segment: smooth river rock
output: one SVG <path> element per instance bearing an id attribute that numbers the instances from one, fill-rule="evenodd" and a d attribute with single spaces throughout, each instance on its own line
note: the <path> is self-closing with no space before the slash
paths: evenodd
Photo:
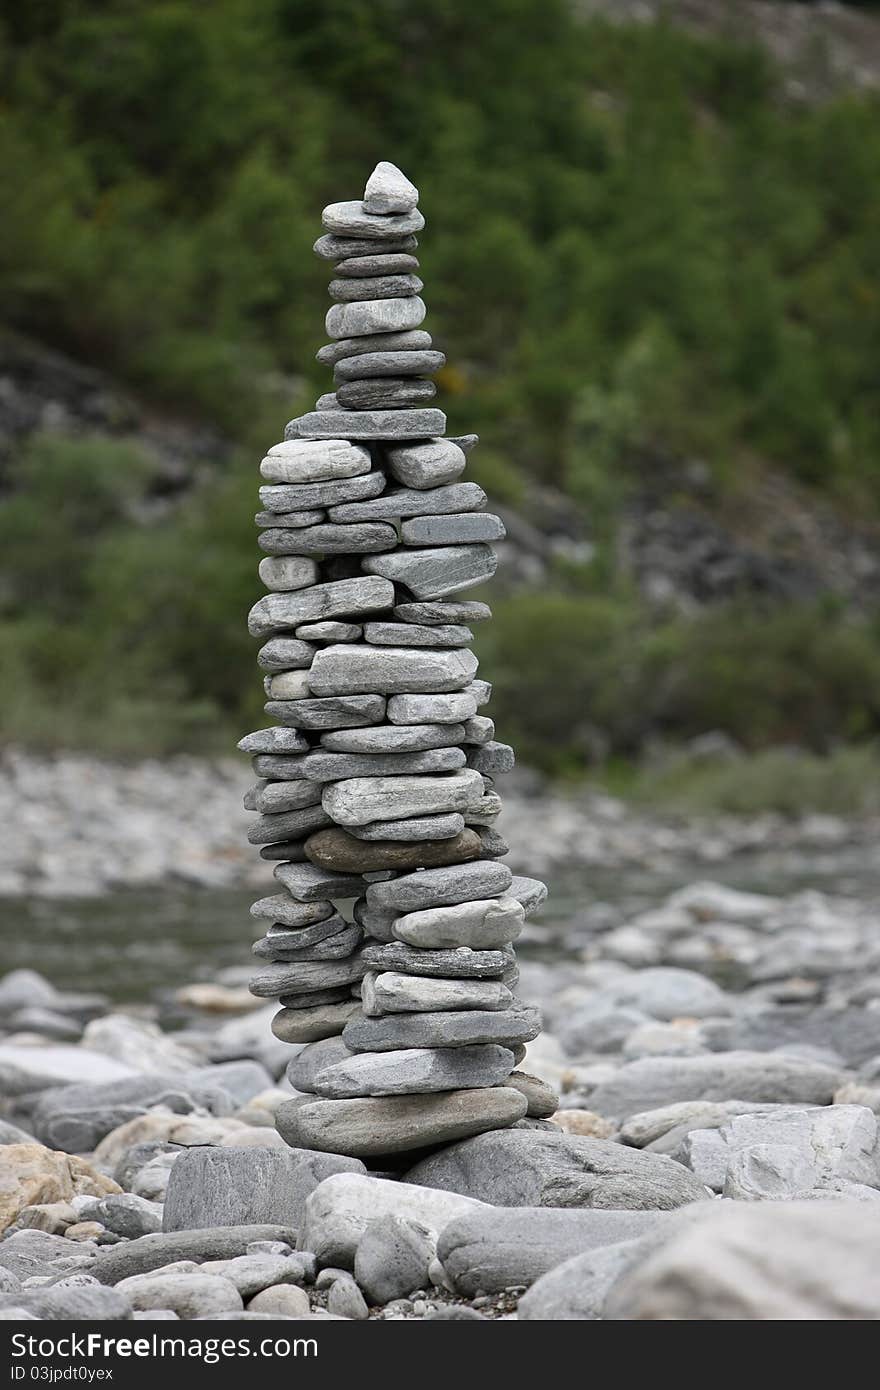
<path id="1" fill-rule="evenodd" d="M 362 1005 L 365 1016 L 372 1017 L 392 1013 L 430 1012 L 445 1010 L 496 1010 L 509 1008 L 514 1002 L 514 994 L 498 979 L 462 979 L 415 976 L 395 971 L 369 972 L 362 981 Z"/>
<path id="2" fill-rule="evenodd" d="M 463 450 L 451 440 L 438 438 L 416 444 L 388 449 L 387 454 L 388 470 L 396 480 L 407 487 L 423 490 L 454 482 L 466 468 L 466 456 Z"/>
<path id="3" fill-rule="evenodd" d="M 404 776 L 352 778 L 333 783 L 325 788 L 322 799 L 323 807 L 337 824 L 356 826 L 376 821 L 466 810 L 481 793 L 480 775 L 467 770 L 446 775 L 413 777 Z M 430 870 L 431 874 L 446 873 L 447 879 L 454 874 L 454 870 Z M 399 905 L 395 903 L 381 903 L 377 901 L 375 905 Z M 437 882 L 432 879 L 428 889 Z M 501 881 L 499 876 L 491 881 Z"/>
<path id="4" fill-rule="evenodd" d="M 513 1068 L 513 1053 L 497 1045 L 445 1049 L 414 1048 L 378 1053 L 363 1053 L 335 1061 L 319 1070 L 311 1079 L 310 1090 L 324 1098 L 342 1098 L 436 1093 L 466 1088 L 493 1086 L 503 1082 Z M 428 1182 L 427 1186 L 453 1185 Z"/>
<path id="5" fill-rule="evenodd" d="M 315 585 L 307 590 L 290 593 L 275 593 L 266 595 L 253 606 L 248 617 L 248 628 L 252 635 L 261 636 L 311 620 L 373 612 L 391 607 L 394 601 L 394 585 L 386 579 L 364 577 Z"/>
<path id="6" fill-rule="evenodd" d="M 440 948 L 453 948 L 465 946 L 477 949 L 491 949 L 501 947 L 515 940 L 521 932 L 525 914 L 522 906 L 515 898 L 502 898 L 479 900 L 447 907 L 439 907 L 402 915 L 394 924 L 393 931 L 395 938 L 415 947 Z"/>
<path id="7" fill-rule="evenodd" d="M 408 551 L 399 551 L 379 556 L 370 556 L 363 562 L 366 573 L 383 576 L 407 587 L 416 600 L 439 598 L 473 586 L 490 578 L 497 567 L 497 558 L 489 545 L 456 545 Z"/>
<path id="8" fill-rule="evenodd" d="M 393 694 L 414 691 L 446 692 L 461 689 L 473 679 L 478 666 L 477 658 L 466 648 L 455 650 L 429 650 L 390 646 L 376 647 L 347 644 L 335 644 L 317 651 L 308 674 L 308 685 L 315 696 L 367 693 Z"/>
<path id="9" fill-rule="evenodd" d="M 462 866 L 457 870 L 439 868 L 415 875 L 407 875 L 390 882 L 371 884 L 367 891 L 367 903 L 373 908 L 392 908 L 403 913 L 444 905 L 449 905 L 504 895 L 511 885 L 513 876 L 506 866 L 492 862 L 480 862 Z"/>
<path id="10" fill-rule="evenodd" d="M 409 1048 L 450 1048 L 496 1044 L 503 1046 L 532 1041 L 540 1031 L 541 1023 L 539 1011 L 529 1005 L 510 1009 L 422 1012 L 355 1019 L 346 1024 L 342 1038 L 352 1052 L 383 1052 Z"/>
<path id="11" fill-rule="evenodd" d="M 260 465 L 261 475 L 269 482 L 306 483 L 358 476 L 371 470 L 370 450 L 343 439 L 318 441 L 285 441 L 272 447 Z"/>
<path id="12" fill-rule="evenodd" d="M 483 489 L 473 482 L 455 483 L 425 492 L 404 488 L 389 490 L 369 501 L 358 501 L 332 506 L 329 513 L 331 521 L 345 523 L 403 518 L 416 515 L 454 513 L 478 510 L 485 506 L 487 498 Z"/>

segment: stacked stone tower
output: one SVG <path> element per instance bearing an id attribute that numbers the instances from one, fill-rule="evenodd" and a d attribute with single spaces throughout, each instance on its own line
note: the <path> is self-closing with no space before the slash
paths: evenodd
<path id="1" fill-rule="evenodd" d="M 470 625 L 491 617 L 487 605 L 457 596 L 492 576 L 496 562 L 490 543 L 505 534 L 478 484 L 461 480 L 475 436 L 448 439 L 431 377 L 446 361 L 424 329 L 416 234 L 424 227 L 416 189 L 396 167 L 381 162 L 366 184 L 364 199 L 326 207 L 316 253 L 335 265 L 320 361 L 333 366 L 335 393 L 321 397 L 314 411 L 292 421 L 261 463 L 260 576 L 269 592 L 250 611 L 249 631 L 264 641 L 258 656 L 272 725 L 241 740 L 258 778 L 245 803 L 258 814 L 248 837 L 275 866 L 279 890 L 251 908 L 264 933 L 253 947 L 262 964 L 250 987 L 256 995 L 280 1000 L 272 1030 L 300 1048 L 288 1071 L 298 1096 L 280 1107 L 277 1127 L 290 1145 L 383 1161 L 546 1113 L 546 1102 L 514 1068 L 539 1028 L 538 1012 L 517 1001 L 514 941 L 547 890 L 500 863 L 508 848 L 493 826 L 501 808 L 494 778 L 513 767 L 513 754 L 482 711 L 492 688 L 477 677 Z"/>

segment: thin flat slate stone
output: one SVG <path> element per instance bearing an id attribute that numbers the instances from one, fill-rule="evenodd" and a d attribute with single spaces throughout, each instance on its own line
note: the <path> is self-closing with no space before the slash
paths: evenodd
<path id="1" fill-rule="evenodd" d="M 315 561 L 296 554 L 279 556 L 268 556 L 260 561 L 258 569 L 260 579 L 271 591 L 284 592 L 294 591 L 315 585 L 318 573 Z"/>
<path id="2" fill-rule="evenodd" d="M 336 782 L 325 788 L 322 800 L 324 808 L 336 823 L 345 826 L 366 824 L 370 822 L 465 810 L 479 794 L 474 777 L 479 778 L 479 773 L 457 772 L 448 775 L 412 777 L 361 777 Z M 507 870 L 508 877 L 500 890 L 489 890 L 478 895 L 484 897 L 506 888 L 510 876 Z M 428 872 L 450 875 L 453 870 L 433 870 Z M 487 878 L 489 868 L 497 872 L 501 866 L 487 866 Z M 401 881 L 408 884 L 412 875 Z"/>
<path id="3" fill-rule="evenodd" d="M 302 729 L 317 730 L 367 726 L 381 722 L 385 714 L 386 702 L 382 695 L 368 694 L 293 701 L 269 701 L 265 707 L 266 713 L 286 726 Z M 285 774 L 261 773 L 259 768 L 255 767 L 254 771 L 261 775 L 271 776 Z"/>
<path id="4" fill-rule="evenodd" d="M 328 337 L 335 339 L 372 335 L 378 333 L 407 331 L 418 328 L 426 316 L 426 305 L 418 295 L 405 298 L 391 298 L 364 300 L 332 305 L 325 317 L 325 327 Z"/>
<path id="5" fill-rule="evenodd" d="M 358 523 L 349 525 L 323 524 L 298 530 L 273 529 L 264 531 L 258 539 L 259 547 L 272 555 L 300 556 L 331 554 L 378 553 L 392 549 L 397 545 L 398 537 L 394 525 L 380 523 Z"/>
<path id="6" fill-rule="evenodd" d="M 366 354 L 392 352 L 422 352 L 432 348 L 432 337 L 426 330 L 417 329 L 394 333 L 383 333 L 338 340 L 323 346 L 316 355 L 316 360 L 325 365 L 334 365 L 344 359 Z"/>
<path id="7" fill-rule="evenodd" d="M 407 693 L 390 696 L 387 706 L 387 718 L 395 725 L 400 726 L 432 724 L 446 724 L 459 728 L 462 721 L 472 717 L 478 708 L 476 697 L 467 688 L 462 691 L 443 694 L 421 694 Z"/>
<path id="8" fill-rule="evenodd" d="M 490 607 L 484 603 L 477 601 L 451 601 L 402 603 L 394 607 L 394 617 L 402 622 L 430 626 L 435 625 L 444 626 L 448 624 L 469 624 L 489 619 L 492 615 Z"/>
<path id="9" fill-rule="evenodd" d="M 353 1019 L 343 1029 L 343 1042 L 353 1052 L 384 1052 L 407 1048 L 468 1046 L 530 1042 L 540 1033 L 541 1021 L 538 1009 L 521 1006 L 513 1009 L 422 1012 Z"/>
<path id="10" fill-rule="evenodd" d="M 293 947 L 281 946 L 279 942 L 269 937 L 264 938 L 253 947 L 254 953 L 277 963 L 288 963 L 339 960 L 348 958 L 360 944 L 364 933 L 358 924 L 343 924 L 341 930 L 314 943 L 308 944 L 303 943 Z"/>
<path id="11" fill-rule="evenodd" d="M 466 467 L 466 457 L 464 451 L 450 439 L 435 438 L 415 445 L 392 448 L 387 451 L 387 468 L 395 479 L 405 486 L 423 490 L 450 483 L 459 477 Z"/>
<path id="12" fill-rule="evenodd" d="M 366 894 L 370 908 L 393 909 L 405 913 L 437 906 L 448 905 L 506 895 L 514 876 L 506 866 L 490 861 L 484 861 L 461 866 L 458 871 L 440 868 L 405 876 L 387 883 L 371 883 Z"/>
<path id="13" fill-rule="evenodd" d="M 336 393 L 339 406 L 356 410 L 387 409 L 399 409 L 419 406 L 433 399 L 437 391 L 435 384 L 430 380 L 414 377 L 389 378 L 355 380 L 341 383 Z"/>
<path id="14" fill-rule="evenodd" d="M 514 957 L 510 951 L 475 951 L 464 948 L 452 950 L 428 950 L 413 948 L 398 942 L 367 942 L 361 949 L 361 958 L 370 970 L 381 972 L 386 970 L 419 976 L 442 978 L 482 979 L 503 977 Z"/>
<path id="15" fill-rule="evenodd" d="M 458 690 L 469 683 L 477 669 L 477 658 L 467 649 L 419 649 L 338 644 L 321 649 L 316 653 L 308 674 L 309 687 L 316 697 L 373 692 L 386 694 L 415 691 L 445 692 Z"/>
<path id="16" fill-rule="evenodd" d="M 286 929 L 273 923 L 273 928 L 252 945 L 252 952 L 260 958 L 285 959 L 288 952 L 300 952 L 327 940 L 334 941 L 348 929 L 348 924 L 335 912 L 331 917 L 308 926 Z M 348 955 L 361 939 L 359 935 L 352 939 L 352 945 L 340 954 Z"/>
<path id="17" fill-rule="evenodd" d="M 318 804 L 278 814 L 260 816 L 248 829 L 247 836 L 249 843 L 256 845 L 271 844 L 305 835 L 330 823 L 330 817 L 322 805 Z"/>
<path id="18" fill-rule="evenodd" d="M 369 778 L 459 771 L 465 764 L 465 752 L 456 746 L 402 753 L 352 754 L 317 750 L 304 755 L 297 770 L 297 775 L 306 777 L 317 785 L 349 778 Z"/>
<path id="19" fill-rule="evenodd" d="M 256 602 L 248 617 L 248 628 L 252 635 L 261 636 L 300 625 L 304 621 L 380 611 L 392 607 L 394 600 L 393 583 L 381 577 L 373 578 L 367 576 L 321 584 L 292 593 L 269 594 Z"/>
<path id="20" fill-rule="evenodd" d="M 302 508 L 313 510 L 317 507 L 332 506 L 358 500 L 373 498 L 383 491 L 385 484 L 385 475 L 378 470 L 349 478 L 335 479 L 312 483 L 268 484 L 260 487 L 259 494 L 265 508 L 268 512 L 287 513 Z"/>
<path id="21" fill-rule="evenodd" d="M 338 384 L 368 378 L 426 376 L 433 374 L 445 365 L 446 357 L 441 351 L 393 351 L 373 352 L 342 359 L 334 366 L 334 383 Z"/>
<path id="22" fill-rule="evenodd" d="M 364 1053 L 341 1059 L 323 1067 L 311 1079 L 311 1091 L 319 1096 L 343 1099 L 364 1096 L 414 1095 L 497 1085 L 503 1082 L 513 1069 L 513 1053 L 502 1047 L 491 1045 L 483 1047 L 442 1049 L 407 1049 L 376 1054 Z"/>
<path id="23" fill-rule="evenodd" d="M 327 233 L 318 238 L 313 247 L 314 252 L 322 259 L 330 261 L 338 261 L 360 256 L 375 255 L 380 249 L 383 254 L 412 253 L 418 248 L 418 241 L 415 235 L 410 234 L 384 239 L 381 247 L 377 247 L 375 237 L 344 237 Z"/>
<path id="24" fill-rule="evenodd" d="M 307 1010 L 318 1005 L 327 1004 L 348 1003 L 353 1001 L 352 989 L 358 987 L 358 981 L 354 986 L 346 984 L 340 987 L 314 990 L 302 994 L 289 996 L 282 996 L 279 1001 L 283 1008 L 293 1011 Z M 360 1016 L 357 1006 L 350 1017 Z"/>
<path id="25" fill-rule="evenodd" d="M 322 621 L 324 622 L 307 623 L 296 629 L 296 636 L 307 641 L 324 642 L 357 641 L 362 637 L 363 631 L 361 625 L 331 621 Z"/>
<path id="26" fill-rule="evenodd" d="M 270 781 L 258 785 L 250 799 L 252 803 L 247 808 L 258 812 L 263 815 L 271 815 L 295 810 L 315 804 L 321 799 L 321 784 L 297 780 L 298 781 Z"/>
<path id="27" fill-rule="evenodd" d="M 368 557 L 363 566 L 367 573 L 381 575 L 407 587 L 416 599 L 438 598 L 473 586 L 490 578 L 497 568 L 497 558 L 489 545 L 475 544 L 406 551 Z"/>
<path id="28" fill-rule="evenodd" d="M 342 523 L 402 518 L 416 515 L 452 513 L 482 509 L 488 500 L 484 491 L 477 483 L 467 482 L 447 485 L 427 492 L 403 488 L 386 492 L 371 501 L 347 503 L 332 507 L 329 513 L 331 521 Z"/>
<path id="29" fill-rule="evenodd" d="M 548 892 L 546 885 L 537 879 L 521 876 L 514 876 L 507 891 L 508 896 L 516 898 L 523 906 L 526 918 L 532 916 L 543 904 L 547 900 Z"/>
<path id="30" fill-rule="evenodd" d="M 446 417 L 444 411 L 434 408 L 364 411 L 332 410 L 308 413 L 289 422 L 284 431 L 287 438 L 314 438 L 337 437 L 342 431 L 352 440 L 416 439 L 443 433 L 446 427 Z M 388 301 L 392 303 L 404 303 L 408 301 Z M 338 498 L 340 504 L 346 499 Z"/>
<path id="31" fill-rule="evenodd" d="M 370 841 L 394 840 L 412 842 L 426 840 L 450 839 L 459 834 L 465 827 L 464 817 L 458 813 L 449 813 L 433 816 L 415 817 L 408 819 L 379 822 L 349 828 L 349 833 L 361 840 Z M 385 939 L 391 939 L 389 931 Z"/>
<path id="32" fill-rule="evenodd" d="M 419 193 L 417 188 L 396 165 L 388 161 L 379 161 L 366 182 L 362 204 L 364 212 L 374 215 L 406 214 L 417 208 Z"/>
<path id="33" fill-rule="evenodd" d="M 322 224 L 327 231 L 338 237 L 360 238 L 375 241 L 390 241 L 418 233 L 425 225 L 424 216 L 414 207 L 405 212 L 386 215 L 376 215 L 365 210 L 362 201 L 346 201 L 329 204 L 322 212 Z"/>
<path id="34" fill-rule="evenodd" d="M 416 274 L 379 275 L 362 278 L 345 277 L 331 280 L 328 287 L 330 298 L 337 302 L 364 301 L 375 299 L 387 299 L 418 295 L 424 287 L 423 282 Z"/>
<path id="35" fill-rule="evenodd" d="M 480 837 L 474 831 L 464 830 L 453 839 L 436 841 L 422 841 L 410 844 L 392 841 L 364 842 L 335 826 L 310 836 L 306 842 L 306 852 L 310 861 L 320 867 L 334 871 L 363 873 L 388 869 L 403 871 L 465 862 L 480 856 L 482 848 Z M 522 909 L 517 902 L 516 907 L 522 915 Z"/>
<path id="36" fill-rule="evenodd" d="M 354 279 L 406 274 L 417 271 L 421 265 L 415 255 L 402 253 L 380 254 L 352 257 L 342 260 L 335 268 L 337 276 Z"/>
<path id="37" fill-rule="evenodd" d="M 498 1010 L 508 1008 L 514 1001 L 513 993 L 498 979 L 479 980 L 420 977 L 393 971 L 378 973 L 371 971 L 362 980 L 361 995 L 362 1006 L 365 1017 L 376 1017 L 391 1013 L 402 1013 L 475 1010 Z"/>
<path id="38" fill-rule="evenodd" d="M 392 929 L 395 938 L 415 947 L 430 948 L 455 948 L 465 946 L 475 949 L 497 949 L 514 941 L 521 933 L 525 915 L 521 902 L 509 896 L 495 899 L 483 899 L 456 905 L 433 908 L 402 915 L 396 920 Z"/>
<path id="39" fill-rule="evenodd" d="M 237 746 L 240 751 L 252 754 L 294 754 L 306 751 L 309 746 L 307 739 L 298 731 L 279 727 L 270 727 L 252 733 L 240 740 Z"/>
<path id="40" fill-rule="evenodd" d="M 507 1126 L 524 1116 L 528 1105 L 523 1095 L 512 1087 L 495 1087 L 452 1091 L 429 1096 L 404 1096 L 342 1100 L 298 1099 L 282 1102 L 276 1113 L 276 1126 L 288 1145 L 360 1158 L 415 1150 Z"/>
<path id="41" fill-rule="evenodd" d="M 260 529 L 282 529 L 289 530 L 298 529 L 318 524 L 326 520 L 327 514 L 324 510 L 315 509 L 281 512 L 261 511 L 255 514 L 255 525 Z"/>
<path id="42" fill-rule="evenodd" d="M 281 860 L 293 863 L 300 863 L 305 862 L 304 840 L 300 839 L 289 841 L 284 841 L 277 844 L 264 845 L 260 849 L 260 858 L 269 861 Z"/>
<path id="43" fill-rule="evenodd" d="M 267 481 L 296 484 L 335 480 L 366 474 L 371 471 L 371 458 L 368 450 L 345 439 L 319 441 L 287 440 L 273 446 L 261 462 L 260 473 Z"/>
<path id="44" fill-rule="evenodd" d="M 271 1024 L 272 1032 L 279 1040 L 289 1043 L 308 1043 L 339 1035 L 346 1022 L 359 1013 L 359 1006 L 356 1000 L 335 1001 L 300 1009 L 284 1007 L 275 1014 Z"/>
<path id="45" fill-rule="evenodd" d="M 291 963 L 276 962 L 268 965 L 251 978 L 248 986 L 251 993 L 257 998 L 277 998 L 287 995 L 299 995 L 321 989 L 339 987 L 353 983 L 361 978 L 366 968 L 357 955 L 341 961 L 298 961 Z"/>
<path id="46" fill-rule="evenodd" d="M 410 518 L 402 523 L 401 536 L 404 544 L 438 546 L 490 542 L 503 539 L 507 533 L 503 524 L 497 515 L 483 512 L 479 513 L 450 514 L 443 516 L 426 516 Z"/>
<path id="47" fill-rule="evenodd" d="M 275 869 L 275 876 L 284 886 L 293 898 L 302 903 L 357 896 L 364 892 L 364 880 L 359 874 L 342 874 L 326 872 L 311 864 L 280 865 Z"/>
<path id="48" fill-rule="evenodd" d="M 473 641 L 473 633 L 466 627 L 457 624 L 428 626 L 404 623 L 372 622 L 365 626 L 364 637 L 367 642 L 376 645 L 452 648 L 461 648 Z"/>
<path id="49" fill-rule="evenodd" d="M 249 910 L 252 917 L 278 923 L 295 928 L 308 926 L 332 918 L 335 910 L 332 903 L 326 899 L 313 900 L 306 903 L 296 902 L 288 893 L 284 892 L 261 898 L 254 903 Z"/>
<path id="50" fill-rule="evenodd" d="M 394 753 L 420 751 L 458 745 L 462 741 L 464 725 L 444 723 L 403 726 L 389 725 L 375 726 L 367 729 L 333 731 L 321 735 L 320 744 L 326 751 L 353 753 Z"/>

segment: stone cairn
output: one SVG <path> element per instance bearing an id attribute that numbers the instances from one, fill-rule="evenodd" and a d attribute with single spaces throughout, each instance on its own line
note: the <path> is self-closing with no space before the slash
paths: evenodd
<path id="1" fill-rule="evenodd" d="M 273 725 L 241 740 L 259 779 L 244 801 L 258 815 L 248 837 L 275 866 L 280 889 L 250 909 L 264 933 L 252 949 L 263 962 L 250 990 L 282 1005 L 271 1026 L 279 1039 L 301 1046 L 287 1072 L 298 1095 L 279 1107 L 277 1128 L 291 1146 L 371 1159 L 379 1167 L 410 1162 L 418 1151 L 548 1113 L 546 1088 L 514 1070 L 541 1025 L 537 1011 L 514 998 L 517 970 L 512 943 L 547 893 L 543 883 L 513 875 L 499 860 L 508 847 L 493 826 L 502 806 L 493 779 L 513 766 L 513 750 L 494 739 L 493 721 L 481 713 L 492 687 L 477 678 L 469 625 L 492 616 L 486 604 L 451 597 L 491 577 L 497 562 L 490 543 L 505 534 L 478 484 L 460 480 L 476 437 L 444 438 L 445 414 L 429 405 L 437 390 L 428 377 L 446 362 L 425 330 L 416 234 L 424 227 L 416 189 L 395 166 L 382 162 L 370 177 L 362 200 L 329 205 L 315 252 L 336 265 L 325 329 L 332 340 L 316 356 L 334 369 L 335 393 L 321 397 L 314 411 L 292 421 L 261 463 L 260 576 L 268 591 L 248 615 L 250 632 L 265 641 L 258 655 Z M 355 901 L 345 916 L 335 904 Z"/>

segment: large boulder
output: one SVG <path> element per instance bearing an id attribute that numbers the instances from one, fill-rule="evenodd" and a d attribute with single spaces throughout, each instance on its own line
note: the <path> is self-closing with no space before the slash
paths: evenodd
<path id="1" fill-rule="evenodd" d="M 364 1165 L 357 1159 L 288 1148 L 222 1147 L 193 1148 L 180 1156 L 172 1167 L 166 1192 L 163 1224 L 165 1232 L 264 1223 L 274 1223 L 299 1228 L 306 1199 L 318 1184 L 335 1173 L 366 1173 Z"/>

